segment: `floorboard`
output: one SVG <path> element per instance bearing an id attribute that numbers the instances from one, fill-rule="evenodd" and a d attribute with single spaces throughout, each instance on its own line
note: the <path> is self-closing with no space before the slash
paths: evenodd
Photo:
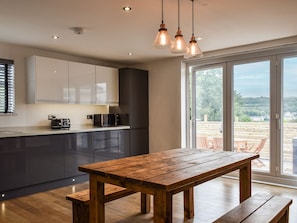
<path id="1" fill-rule="evenodd" d="M 44 192 L 0 202 L 0 223 L 39 223 L 43 222 L 50 223 L 72 223 L 72 217 L 71 202 L 65 199 L 65 196 L 70 193 L 88 188 L 88 182 L 78 184 Z M 238 187 L 238 180 L 223 178 L 218 178 L 195 187 L 195 215 L 193 219 L 187 220 L 183 220 L 183 200 L 182 193 L 174 195 L 173 208 L 173 223 L 207 223 L 211 222 L 238 204 L 239 200 Z M 153 223 L 153 212 L 145 215 L 140 214 L 140 194 L 138 193 L 106 204 L 106 222 L 111 223 Z M 256 183 L 252 184 L 252 193 L 263 192 L 270 193 L 291 198 L 293 199 L 293 203 L 290 208 L 290 222 L 293 223 L 297 222 L 297 207 L 297 190 L 289 188 Z"/>

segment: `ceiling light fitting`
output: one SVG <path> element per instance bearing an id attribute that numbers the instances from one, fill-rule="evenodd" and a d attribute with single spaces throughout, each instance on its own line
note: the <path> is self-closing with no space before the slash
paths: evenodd
<path id="1" fill-rule="evenodd" d="M 53 34 L 52 39 L 56 40 L 60 38 L 58 37 L 60 36 L 54 35 Z"/>
<path id="2" fill-rule="evenodd" d="M 177 32 L 175 36 L 175 39 L 172 44 L 170 49 L 171 53 L 178 54 L 182 54 L 187 52 L 187 46 L 182 34 L 182 33 L 180 29 L 180 0 L 178 0 L 178 28 Z"/>
<path id="3" fill-rule="evenodd" d="M 200 48 L 195 37 L 194 32 L 194 0 L 190 0 L 192 1 L 192 36 L 189 42 L 190 43 L 189 48 L 187 54 L 186 56 L 185 54 L 185 58 L 189 57 L 200 56 L 202 55 L 201 49 Z"/>
<path id="4" fill-rule="evenodd" d="M 158 49 L 169 48 L 169 47 L 171 44 L 171 39 L 168 33 L 163 20 L 163 0 L 161 2 L 161 9 L 162 13 L 161 14 L 162 20 L 160 25 L 160 29 L 159 29 L 156 37 L 154 43 L 154 47 Z"/>
<path id="5" fill-rule="evenodd" d="M 131 7 L 127 6 L 123 7 L 123 10 L 126 11 L 131 11 L 133 9 Z"/>
<path id="6" fill-rule="evenodd" d="M 194 32 L 194 0 L 189 0 L 192 1 L 192 34 L 191 38 L 189 42 L 189 48 L 187 45 L 183 37 L 182 32 L 180 28 L 180 0 L 178 0 L 178 29 L 173 42 L 171 40 L 164 23 L 163 20 L 163 0 L 162 1 L 162 21 L 160 27 L 160 28 L 154 42 L 154 47 L 158 49 L 162 49 L 168 47 L 170 44 L 170 52 L 176 54 L 184 54 L 186 59 L 187 58 L 191 57 L 200 55 L 201 57 L 202 53 L 195 37 Z"/>

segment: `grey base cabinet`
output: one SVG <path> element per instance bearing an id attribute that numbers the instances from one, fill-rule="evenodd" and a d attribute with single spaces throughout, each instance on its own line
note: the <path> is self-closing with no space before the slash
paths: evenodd
<path id="1" fill-rule="evenodd" d="M 27 184 L 29 185 L 47 182 L 64 178 L 64 141 L 67 136 L 63 135 L 47 135 L 45 136 L 40 136 L 24 137 L 24 146 L 26 150 L 27 170 Z"/>
<path id="2" fill-rule="evenodd" d="M 94 154 L 94 161 L 97 162 L 110 160 L 119 158 L 119 152 L 120 148 L 119 141 L 119 131 L 110 131 L 108 132 L 104 132 L 96 133 L 91 135 L 92 139 L 92 147 Z"/>
<path id="3" fill-rule="evenodd" d="M 77 170 L 79 165 L 126 157 L 130 155 L 130 143 L 129 138 L 130 134 L 129 130 L 114 130 L 112 131 L 102 131 L 62 134 L 44 135 L 0 138 L 0 193 L 5 193 L 7 191 L 15 190 L 19 188 L 33 187 L 46 183 L 78 177 L 86 174 Z"/>
<path id="4" fill-rule="evenodd" d="M 26 165 L 27 163 L 25 158 L 26 156 L 26 151 L 22 144 L 22 138 L 18 137 L 14 138 L 8 138 L 0 139 L 0 192 L 13 188 L 26 186 L 27 182 L 26 169 Z"/>
<path id="5" fill-rule="evenodd" d="M 130 155 L 129 146 L 130 148 L 129 137 L 129 130 L 116 130 L 114 131 L 90 132 L 71 134 L 68 145 L 65 146 L 65 173 L 66 177 L 71 177 L 79 175 L 86 174 L 85 173 L 78 171 L 78 166 L 85 164 L 96 162 L 105 161 L 124 157 L 128 157 Z"/>
<path id="6" fill-rule="evenodd" d="M 130 149 L 131 144 L 130 143 L 130 130 L 122 130 L 124 131 L 120 131 L 119 140 L 120 147 L 119 148 L 119 158 L 122 158 L 132 156 Z"/>
<path id="7" fill-rule="evenodd" d="M 93 153 L 90 140 L 90 133 L 86 132 L 85 133 L 81 133 L 71 134 L 68 135 L 68 142 L 66 146 L 65 147 L 65 177 L 71 177 L 84 174 L 82 172 L 78 171 L 78 166 L 85 164 L 94 162 Z"/>

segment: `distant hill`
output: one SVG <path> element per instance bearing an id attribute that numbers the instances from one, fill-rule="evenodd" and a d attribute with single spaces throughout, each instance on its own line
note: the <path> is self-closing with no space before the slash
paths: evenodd
<path id="1" fill-rule="evenodd" d="M 251 97 L 243 98 L 242 96 L 241 101 L 242 102 L 241 109 L 241 113 L 245 115 L 245 116 L 254 117 L 265 117 L 265 118 L 269 117 L 270 111 L 270 99 L 267 97 L 257 97 L 253 98 Z M 284 99 L 283 108 L 283 113 L 286 118 L 284 118 L 290 120 L 294 119 L 297 120 L 297 97 L 289 97 Z"/>

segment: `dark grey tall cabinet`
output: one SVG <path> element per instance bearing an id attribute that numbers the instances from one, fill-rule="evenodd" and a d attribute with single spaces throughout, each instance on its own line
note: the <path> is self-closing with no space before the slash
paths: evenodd
<path id="1" fill-rule="evenodd" d="M 130 125 L 129 137 L 130 139 L 130 156 L 144 154 L 149 153 L 149 133 L 148 129 L 149 125 L 149 120 L 148 93 L 148 71 L 144 70 L 137 69 L 131 68 L 120 68 L 119 71 L 119 82 L 120 102 L 119 106 L 110 107 L 110 113 L 116 113 L 120 114 L 120 124 L 126 125 Z"/>

